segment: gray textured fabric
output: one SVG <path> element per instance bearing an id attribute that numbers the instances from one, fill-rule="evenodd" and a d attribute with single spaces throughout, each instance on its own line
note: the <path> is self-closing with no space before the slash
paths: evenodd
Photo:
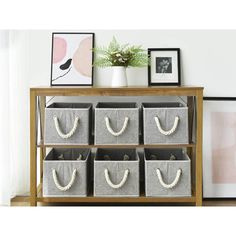
<path id="1" fill-rule="evenodd" d="M 95 109 L 95 144 L 139 144 L 139 109 L 135 103 L 98 103 Z M 123 126 L 125 119 L 125 117 L 129 117 L 127 128 L 124 133 L 117 137 L 114 136 L 108 132 L 105 121 L 106 116 L 109 118 L 112 129 L 116 132 L 120 131 Z"/>
<path id="2" fill-rule="evenodd" d="M 58 148 L 56 149 L 52 149 L 45 159 L 43 163 L 44 172 L 43 175 L 43 197 L 70 197 L 81 196 L 79 197 L 87 196 L 88 188 L 90 182 L 88 170 L 88 166 L 91 158 L 90 157 L 91 153 L 89 149 L 62 149 Z M 77 169 L 76 178 L 74 183 L 71 188 L 67 191 L 62 191 L 57 188 L 54 182 L 52 173 L 52 169 L 56 170 L 59 182 L 62 186 L 66 186 L 70 182 L 74 169 Z M 83 158 L 82 160 L 77 161 L 76 158 L 79 157 L 79 154 L 82 154 Z M 58 160 L 58 158 L 62 153 L 65 160 Z"/>
<path id="3" fill-rule="evenodd" d="M 96 155 L 94 163 L 94 196 L 98 196 L 121 197 L 127 197 L 131 196 L 135 197 L 140 195 L 139 184 L 139 157 L 135 149 L 98 149 Z M 122 187 L 118 189 L 114 189 L 107 184 L 103 170 L 108 169 L 110 178 L 113 183 L 116 184 L 120 183 L 123 178 L 126 169 L 129 169 L 129 174 L 126 183 Z M 129 161 L 124 161 L 123 157 L 126 153 L 130 157 Z M 103 155 L 108 155 L 112 160 L 105 160 Z"/>
<path id="4" fill-rule="evenodd" d="M 64 103 L 54 103 L 45 109 L 45 127 L 44 131 L 45 137 L 45 144 L 89 144 L 91 132 L 91 118 L 92 104 L 78 103 L 70 103 L 72 104 Z M 59 136 L 56 130 L 53 118 L 55 114 L 58 118 L 60 127 L 63 133 L 68 133 L 72 128 L 74 124 L 75 119 L 78 115 L 79 119 L 78 126 L 73 136 L 67 139 L 64 139 Z"/>
<path id="5" fill-rule="evenodd" d="M 172 144 L 170 143 L 181 144 L 185 144 L 189 143 L 188 134 L 188 107 L 184 106 L 180 103 L 143 103 L 143 120 L 144 140 L 144 144 L 161 144 L 165 143 Z M 157 115 L 158 116 L 161 126 L 164 130 L 168 130 L 172 128 L 174 123 L 175 118 L 177 115 L 180 119 L 177 129 L 172 135 L 166 136 L 160 133 L 157 127 L 156 123 L 154 119 Z"/>
<path id="6" fill-rule="evenodd" d="M 145 188 L 146 196 L 153 197 L 172 197 L 191 196 L 191 172 L 190 170 L 191 166 L 189 157 L 180 149 L 144 149 L 145 163 Z M 176 176 L 177 171 L 180 168 L 182 171 L 178 184 L 174 188 L 168 189 L 165 188 L 161 185 L 157 176 L 156 170 L 160 169 L 162 176 L 163 180 L 167 185 L 173 182 Z M 169 159 L 172 153 L 177 159 L 170 161 Z M 152 160 L 150 155 L 156 155 L 158 160 Z"/>

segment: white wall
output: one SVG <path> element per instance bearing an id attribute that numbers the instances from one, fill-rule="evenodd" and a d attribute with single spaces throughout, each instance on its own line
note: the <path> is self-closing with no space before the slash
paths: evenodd
<path id="1" fill-rule="evenodd" d="M 205 86 L 204 96 L 236 96 L 236 93 L 234 88 L 236 76 L 236 31 L 220 30 L 208 31 L 210 30 L 201 30 L 199 31 L 193 30 L 119 30 L 88 30 L 95 33 L 95 45 L 107 45 L 114 35 L 120 43 L 127 43 L 141 45 L 145 48 L 152 47 L 177 47 L 181 48 L 182 84 L 188 85 Z M 30 80 L 30 85 L 34 86 L 43 85 L 49 85 L 50 81 L 50 68 L 51 46 L 51 31 L 29 31 L 29 44 L 27 45 L 29 52 L 29 74 L 25 77 Z M 140 69 L 134 68 L 127 69 L 129 85 L 147 85 L 147 68 Z M 110 84 L 111 68 L 105 69 L 95 69 L 95 76 L 94 81 L 96 86 L 106 86 Z M 73 30 L 76 32 L 80 32 L 80 30 Z M 24 61 L 19 63 L 25 63 Z"/>

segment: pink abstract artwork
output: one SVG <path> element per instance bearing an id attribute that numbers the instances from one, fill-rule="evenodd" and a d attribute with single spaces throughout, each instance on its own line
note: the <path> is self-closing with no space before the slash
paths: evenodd
<path id="1" fill-rule="evenodd" d="M 77 33 L 69 32 L 67 33 L 53 33 L 52 57 L 52 61 L 51 68 L 52 68 L 51 75 L 51 85 L 64 85 L 62 86 L 71 85 L 75 85 L 73 86 L 82 85 L 93 85 L 93 54 L 94 40 L 94 33 Z"/>
<path id="2" fill-rule="evenodd" d="M 83 39 L 80 43 L 80 44 L 78 48 L 74 54 L 73 59 L 74 66 L 77 71 L 83 75 L 89 77 L 91 77 L 92 67 L 91 61 L 92 61 L 91 47 L 92 43 L 92 37 L 90 37 Z"/>
<path id="3" fill-rule="evenodd" d="M 211 112 L 211 129 L 212 151 L 212 183 L 217 184 L 231 184 L 236 183 L 236 112 Z"/>
<path id="4" fill-rule="evenodd" d="M 53 42 L 53 63 L 57 63 L 59 62 L 65 57 L 66 53 L 67 45 L 66 41 L 62 38 L 58 37 L 55 37 Z"/>

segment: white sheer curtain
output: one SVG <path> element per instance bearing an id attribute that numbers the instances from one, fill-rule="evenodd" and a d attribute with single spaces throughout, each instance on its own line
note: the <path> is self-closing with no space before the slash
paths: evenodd
<path id="1" fill-rule="evenodd" d="M 27 195 L 29 192 L 29 130 L 29 83 L 28 79 L 29 67 L 29 39 L 27 31 L 2 31 L 0 33 L 0 66 L 1 70 L 0 83 L 0 99 L 1 103 L 0 124 L 0 201 L 0 205 L 10 205 L 10 198 L 16 195 Z"/>
<path id="2" fill-rule="evenodd" d="M 9 31 L 5 30 L 6 31 L 0 31 L 0 66 L 1 70 L 0 83 L 0 100 L 2 104 L 1 106 L 0 119 L 0 205 L 9 205 L 10 201 L 11 192 L 10 169 L 10 145 L 9 141 L 10 139 L 10 135 L 9 128 L 10 130 L 9 113 Z"/>
<path id="3" fill-rule="evenodd" d="M 29 64 L 29 31 L 21 31 L 10 31 L 9 38 L 9 63 L 10 91 L 10 131 L 11 135 L 10 140 L 11 149 L 10 147 L 11 165 L 11 190 L 12 196 L 19 195 L 27 195 L 29 191 L 29 69 L 30 71 Z"/>

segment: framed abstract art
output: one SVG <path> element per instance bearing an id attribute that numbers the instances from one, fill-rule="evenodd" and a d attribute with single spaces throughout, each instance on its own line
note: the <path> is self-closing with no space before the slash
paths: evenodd
<path id="1" fill-rule="evenodd" d="M 203 197 L 208 198 L 231 198 L 236 197 L 236 98 L 204 98 L 203 137 Z"/>
<path id="2" fill-rule="evenodd" d="M 148 49 L 148 53 L 150 60 L 150 64 L 148 67 L 148 82 L 149 86 L 157 85 L 162 86 L 172 86 L 174 85 L 179 86 L 181 83 L 180 57 L 180 49 L 178 48 L 150 48 Z"/>
<path id="3" fill-rule="evenodd" d="M 52 34 L 52 45 L 51 68 L 51 86 L 84 86 L 93 85 L 93 52 L 92 50 L 94 46 L 94 33 L 61 33 L 57 32 Z"/>

